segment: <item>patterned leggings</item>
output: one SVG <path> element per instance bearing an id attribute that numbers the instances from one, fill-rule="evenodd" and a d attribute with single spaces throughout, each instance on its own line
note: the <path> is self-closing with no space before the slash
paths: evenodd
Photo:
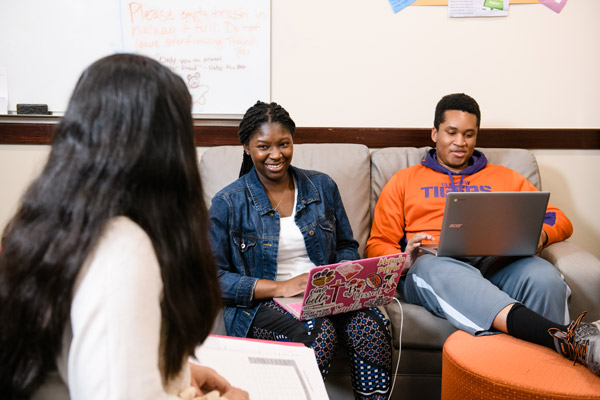
<path id="1" fill-rule="evenodd" d="M 387 329 L 389 322 L 377 308 L 365 309 L 323 318 L 300 321 L 292 316 L 274 301 L 270 300 L 261 303 L 249 333 L 249 337 L 268 340 L 300 342 L 314 349 L 319 369 L 325 380 L 338 343 L 347 348 L 351 361 L 351 378 L 356 399 L 385 399 L 390 387 L 392 355 L 391 339 Z"/>

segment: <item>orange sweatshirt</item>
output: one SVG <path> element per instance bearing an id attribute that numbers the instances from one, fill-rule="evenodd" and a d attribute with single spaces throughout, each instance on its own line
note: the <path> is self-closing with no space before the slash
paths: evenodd
<path id="1" fill-rule="evenodd" d="M 446 197 L 446 193 L 453 191 L 471 192 L 484 191 L 494 192 L 507 191 L 538 191 L 525 177 L 515 171 L 503 166 L 488 164 L 484 154 L 475 150 L 469 166 L 459 173 L 451 172 L 437 162 L 433 148 L 420 165 L 416 165 L 399 171 L 391 178 L 382 191 L 375 209 L 371 233 L 365 249 L 366 257 L 371 257 L 397 253 L 405 247 L 406 243 L 415 233 L 426 232 L 439 240 Z M 549 203 L 543 227 L 548 237 L 547 244 L 564 240 L 571 236 L 573 229 L 571 222 L 561 210 Z"/>

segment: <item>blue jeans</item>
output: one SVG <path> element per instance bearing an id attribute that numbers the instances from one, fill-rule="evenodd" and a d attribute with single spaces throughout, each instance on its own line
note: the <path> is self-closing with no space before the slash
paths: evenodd
<path id="1" fill-rule="evenodd" d="M 435 315 L 446 319 L 457 328 L 475 335 L 488 334 L 495 316 L 507 305 L 517 302 L 521 303 L 535 312 L 556 323 L 568 324 L 570 320 L 568 306 L 571 291 L 560 272 L 549 262 L 536 256 L 528 257 L 501 257 L 472 260 L 463 260 L 426 254 L 419 257 L 409 270 L 403 285 L 404 298 L 407 302 L 423 306 Z"/>

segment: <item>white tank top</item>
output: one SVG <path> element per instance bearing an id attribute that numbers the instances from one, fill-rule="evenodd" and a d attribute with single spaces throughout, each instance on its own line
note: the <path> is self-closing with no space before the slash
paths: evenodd
<path id="1" fill-rule="evenodd" d="M 277 281 L 286 281 L 309 270 L 316 265 L 309 259 L 303 236 L 295 221 L 298 192 L 296 180 L 294 176 L 294 185 L 295 189 L 294 194 L 294 204 L 291 216 L 280 218 L 280 226 L 279 245 L 277 261 L 278 262 L 277 275 Z"/>

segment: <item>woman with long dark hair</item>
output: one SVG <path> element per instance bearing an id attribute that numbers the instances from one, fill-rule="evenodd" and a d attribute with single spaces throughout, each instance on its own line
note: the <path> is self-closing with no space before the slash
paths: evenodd
<path id="1" fill-rule="evenodd" d="M 188 364 L 188 358 L 209 333 L 220 306 L 220 295 L 208 238 L 206 209 L 203 200 L 194 142 L 190 95 L 182 79 L 154 60 L 141 56 L 122 54 L 102 58 L 86 69 L 77 83 L 66 112 L 55 132 L 49 158 L 42 172 L 24 194 L 20 208 L 7 226 L 2 239 L 0 261 L 0 390 L 3 398 L 28 398 L 57 376 L 67 385 L 71 399 L 107 399 L 111 398 L 158 399 L 173 397 L 191 385 L 226 392 L 229 399 L 245 398 L 245 393 L 232 387 L 212 370 Z"/>

